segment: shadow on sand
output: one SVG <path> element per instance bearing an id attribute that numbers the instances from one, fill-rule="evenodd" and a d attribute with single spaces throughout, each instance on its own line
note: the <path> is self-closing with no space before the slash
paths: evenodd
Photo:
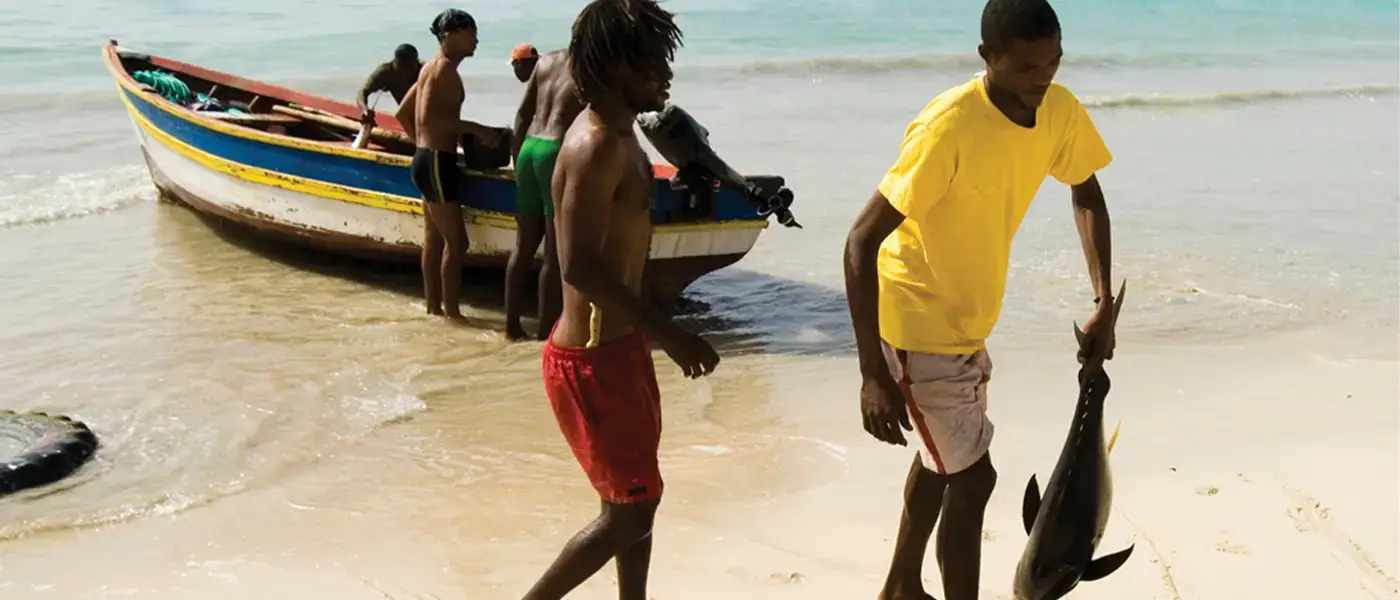
<path id="1" fill-rule="evenodd" d="M 720 353 L 728 355 L 767 354 L 808 356 L 853 355 L 855 348 L 850 328 L 845 291 L 732 267 L 705 276 L 689 287 L 677 305 L 676 319 L 686 328 L 706 336 Z M 326 253 L 265 236 L 246 227 L 202 214 L 194 213 L 219 239 L 255 255 L 296 269 L 355 282 L 415 298 L 422 298 L 422 281 L 418 265 L 386 263 Z M 463 272 L 462 303 L 491 312 L 489 317 L 471 319 L 471 326 L 504 333 L 504 283 L 501 269 L 469 268 Z M 535 280 L 527 277 L 525 312 L 527 331 L 535 331 Z"/>

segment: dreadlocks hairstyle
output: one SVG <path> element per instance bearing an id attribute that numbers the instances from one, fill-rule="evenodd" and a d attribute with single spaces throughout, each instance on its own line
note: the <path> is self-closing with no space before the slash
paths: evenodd
<path id="1" fill-rule="evenodd" d="M 624 65 L 640 71 L 651 67 L 662 60 L 672 61 L 677 48 L 682 45 L 682 33 L 673 21 L 674 14 L 663 9 L 655 0 L 593 0 L 580 13 L 574 23 L 568 51 L 570 75 L 580 98 L 587 102 L 610 88 L 609 70 Z"/>
<path id="2" fill-rule="evenodd" d="M 995 52 L 1003 51 L 1012 40 L 1032 41 L 1043 39 L 1061 32 L 1060 24 L 1054 10 L 1047 0 L 989 0 L 985 6 L 981 20 L 981 33 L 983 45 Z"/>

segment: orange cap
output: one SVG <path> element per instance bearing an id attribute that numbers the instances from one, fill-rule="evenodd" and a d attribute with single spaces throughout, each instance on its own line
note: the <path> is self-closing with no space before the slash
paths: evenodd
<path id="1" fill-rule="evenodd" d="M 538 58 L 538 52 L 531 44 L 523 43 L 516 46 L 511 53 L 511 61 L 526 59 Z"/>

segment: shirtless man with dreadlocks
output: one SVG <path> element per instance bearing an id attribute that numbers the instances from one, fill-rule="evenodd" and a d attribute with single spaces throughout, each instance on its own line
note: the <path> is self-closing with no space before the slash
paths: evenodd
<path id="1" fill-rule="evenodd" d="M 663 109 L 672 75 L 670 64 L 682 36 L 669 13 L 652 0 L 592 0 L 575 20 L 568 52 L 570 75 L 586 106 L 565 133 L 552 182 L 558 255 L 563 283 L 563 312 L 543 351 L 542 369 L 546 391 L 564 437 L 602 500 L 601 514 L 568 542 L 556 560 L 524 598 L 528 600 L 560 599 L 616 557 L 620 599 L 644 600 L 652 545 L 651 529 L 663 487 L 657 459 L 661 426 L 660 400 L 648 336 L 654 339 L 690 378 L 710 374 L 720 361 L 712 346 L 698 336 L 681 329 L 666 316 L 650 311 L 640 292 L 650 243 L 653 176 L 651 166 L 635 135 L 634 124 L 638 113 Z"/>

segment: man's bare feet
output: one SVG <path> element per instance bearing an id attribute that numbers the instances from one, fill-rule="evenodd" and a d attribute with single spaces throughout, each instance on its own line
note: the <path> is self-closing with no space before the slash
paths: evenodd
<path id="1" fill-rule="evenodd" d="M 442 308 L 438 307 L 429 306 L 427 309 L 427 314 L 431 316 L 444 316 L 444 312 Z"/>
<path id="2" fill-rule="evenodd" d="M 878 596 L 878 600 L 937 600 L 935 597 L 920 589 L 909 591 L 899 589 L 897 590 L 890 590 L 884 591 Z"/>
<path id="3" fill-rule="evenodd" d="M 519 321 L 514 322 L 508 322 L 506 325 L 506 329 L 505 336 L 508 341 L 515 342 L 527 340 L 528 336 Z"/>

